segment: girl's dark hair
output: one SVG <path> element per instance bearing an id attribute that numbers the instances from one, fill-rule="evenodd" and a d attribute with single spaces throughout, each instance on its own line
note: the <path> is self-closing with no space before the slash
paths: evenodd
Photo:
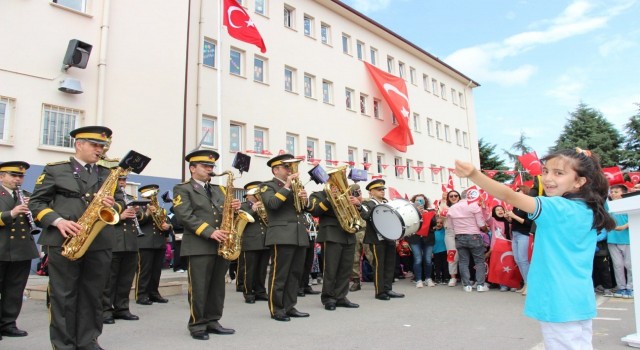
<path id="1" fill-rule="evenodd" d="M 413 203 L 415 203 L 417 198 L 420 197 L 424 198 L 425 200 L 425 202 L 423 208 L 425 210 L 427 210 L 430 205 L 431 204 L 429 199 L 423 194 L 417 194 L 413 196 L 412 196 L 410 200 Z"/>
<path id="2" fill-rule="evenodd" d="M 451 207 L 453 204 L 449 199 L 449 195 L 452 193 L 456 193 L 458 195 L 459 199 L 462 199 L 459 192 L 454 190 L 450 190 L 452 191 L 447 192 L 446 199 L 447 206 Z"/>
<path id="3" fill-rule="evenodd" d="M 607 180 L 601 169 L 599 157 L 589 151 L 568 149 L 557 151 L 543 158 L 542 162 L 546 163 L 548 160 L 561 157 L 570 160 L 571 166 L 578 176 L 586 178 L 586 183 L 575 192 L 562 194 L 562 196 L 569 199 L 579 199 L 584 201 L 593 212 L 593 227 L 599 232 L 604 229 L 608 231 L 613 230 L 616 226 L 615 220 L 609 214 L 605 208 L 605 203 L 608 193 L 609 185 Z"/>
<path id="4" fill-rule="evenodd" d="M 496 213 L 497 208 L 499 207 L 503 209 L 506 213 L 506 211 L 504 207 L 500 205 L 497 205 L 492 208 L 492 217 L 497 221 L 503 222 L 504 224 L 504 235 L 506 239 L 511 240 L 511 225 L 507 218 L 503 216 L 504 217 L 499 217 Z"/>

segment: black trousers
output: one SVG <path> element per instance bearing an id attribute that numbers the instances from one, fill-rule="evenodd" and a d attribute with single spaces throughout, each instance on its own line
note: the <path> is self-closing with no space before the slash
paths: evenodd
<path id="1" fill-rule="evenodd" d="M 307 247 L 303 247 L 295 245 L 276 245 L 271 246 L 272 267 L 268 278 L 269 292 L 269 306 L 271 315 L 284 315 L 293 308 L 294 308 L 297 302 L 297 294 L 303 272 L 305 253 Z"/>
<path id="2" fill-rule="evenodd" d="M 299 288 L 301 290 L 309 286 L 309 278 L 311 271 L 311 269 L 313 262 L 315 251 L 315 239 L 310 239 L 309 243 L 309 247 L 305 248 L 304 256 L 303 271 L 300 281 Z M 314 276 L 315 279 L 318 276 Z"/>
<path id="3" fill-rule="evenodd" d="M 323 242 L 323 283 L 321 297 L 322 304 L 333 303 L 345 299 L 348 293 L 351 272 L 353 263 L 353 259 L 355 252 L 355 243 L 351 244 L 344 244 L 333 242 Z"/>
<path id="4" fill-rule="evenodd" d="M 173 260 L 173 271 L 175 272 L 181 269 L 186 271 L 187 267 L 187 263 L 186 258 L 180 256 L 181 241 L 174 241 L 173 244 L 173 250 L 174 248 L 173 255 L 174 253 Z"/>
<path id="5" fill-rule="evenodd" d="M 113 252 L 112 257 L 110 275 L 105 288 L 103 296 L 103 318 L 112 317 L 116 314 L 123 314 L 129 312 L 129 297 L 134 278 L 137 270 L 138 252 Z"/>
<path id="6" fill-rule="evenodd" d="M 607 256 L 594 256 L 593 269 L 592 275 L 594 286 L 602 285 L 603 288 L 607 289 L 611 289 L 615 286 L 612 282 L 611 271 L 609 265 L 610 256 L 606 255 Z"/>
<path id="7" fill-rule="evenodd" d="M 188 328 L 191 333 L 202 331 L 206 331 L 207 327 L 212 327 L 221 319 L 223 310 L 225 295 L 225 276 L 229 266 L 229 262 L 217 254 L 215 255 L 200 255 L 188 257 L 188 282 L 189 286 L 188 299 L 190 307 L 190 316 L 188 324 Z"/>
<path id="8" fill-rule="evenodd" d="M 16 321 L 22 306 L 24 289 L 25 289 L 30 271 L 31 260 L 26 260 L 22 261 L 0 261 L 0 330 L 16 328 Z"/>
<path id="9" fill-rule="evenodd" d="M 265 284 L 267 275 L 267 269 L 270 256 L 270 251 L 266 249 L 261 250 L 243 251 L 242 252 L 238 262 L 244 267 L 237 276 L 237 281 L 242 277 L 244 282 L 243 287 L 243 294 L 246 300 L 254 300 L 256 295 L 267 296 L 266 288 Z"/>
<path id="10" fill-rule="evenodd" d="M 103 327 L 102 304 L 102 296 L 110 271 L 110 266 L 112 254 L 111 250 L 87 251 L 83 257 L 75 261 L 70 260 L 61 255 L 61 247 L 47 247 L 46 251 L 49 257 L 49 287 L 48 292 L 50 299 L 50 337 L 53 348 L 59 350 L 71 350 L 98 349 L 97 339 L 100 335 Z"/>
<path id="11" fill-rule="evenodd" d="M 139 249 L 139 260 L 138 273 L 136 285 L 136 300 L 143 300 L 149 298 L 160 298 L 159 288 L 160 280 L 165 254 L 165 248 L 158 249 Z"/>
<path id="12" fill-rule="evenodd" d="M 394 275 L 396 254 L 396 246 L 395 241 L 384 240 L 371 245 L 373 256 L 374 282 L 376 295 L 392 290 L 392 284 L 394 279 Z"/>

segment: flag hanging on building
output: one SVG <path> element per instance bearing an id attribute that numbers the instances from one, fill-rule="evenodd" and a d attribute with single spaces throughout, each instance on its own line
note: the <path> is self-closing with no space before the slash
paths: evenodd
<path id="1" fill-rule="evenodd" d="M 364 61 L 365 66 L 394 115 L 398 125 L 383 137 L 383 141 L 393 147 L 402 152 L 407 152 L 407 145 L 413 145 L 413 139 L 409 125 L 408 119 L 410 114 L 409 100 L 406 85 L 404 79 L 385 72 Z"/>
<path id="2" fill-rule="evenodd" d="M 266 51 L 266 47 L 262 38 L 255 25 L 242 6 L 238 4 L 236 0 L 224 0 L 223 23 L 227 28 L 229 35 L 234 38 L 257 46 L 264 54 Z"/>

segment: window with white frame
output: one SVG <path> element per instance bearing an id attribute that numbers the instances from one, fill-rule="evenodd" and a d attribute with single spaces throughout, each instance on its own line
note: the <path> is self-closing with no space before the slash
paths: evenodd
<path id="1" fill-rule="evenodd" d="M 259 56 L 255 56 L 254 59 L 254 81 L 264 83 L 266 82 L 267 70 L 267 59 L 263 57 Z"/>
<path id="2" fill-rule="evenodd" d="M 395 176 L 398 177 L 402 177 L 399 166 L 401 166 L 403 165 L 402 158 L 400 157 L 394 157 L 394 165 Z"/>
<path id="3" fill-rule="evenodd" d="M 86 13 L 87 11 L 87 0 L 52 0 L 52 2 L 76 11 Z"/>
<path id="4" fill-rule="evenodd" d="M 466 107 L 465 105 L 465 101 L 464 94 L 461 92 L 459 92 L 458 95 L 459 99 L 459 103 L 460 107 L 464 108 Z"/>
<path id="5" fill-rule="evenodd" d="M 376 161 L 377 171 L 378 173 L 382 173 L 384 169 L 383 165 L 384 163 L 384 154 L 378 153 L 376 156 Z"/>
<path id="6" fill-rule="evenodd" d="M 344 33 L 342 33 L 342 49 L 344 54 L 351 54 L 351 37 L 348 35 Z"/>
<path id="7" fill-rule="evenodd" d="M 445 141 L 450 142 L 451 142 L 450 127 L 449 125 L 444 125 L 444 133 Z"/>
<path id="8" fill-rule="evenodd" d="M 397 125 L 398 124 L 395 114 L 392 113 L 392 123 L 393 125 Z"/>
<path id="9" fill-rule="evenodd" d="M 353 106 L 354 100 L 353 102 L 354 96 L 354 90 L 353 90 L 349 88 L 345 88 L 345 104 L 347 109 L 352 110 L 353 110 Z"/>
<path id="10" fill-rule="evenodd" d="M 437 183 L 436 175 L 435 175 L 434 171 L 431 170 L 431 169 L 436 169 L 436 165 L 432 163 L 430 166 L 431 179 L 431 180 L 433 183 Z"/>
<path id="11" fill-rule="evenodd" d="M 72 138 L 69 136 L 69 132 L 80 126 L 83 116 L 83 112 L 80 110 L 44 104 L 43 107 L 42 132 L 41 145 L 56 146 L 58 147 L 73 148 Z"/>
<path id="12" fill-rule="evenodd" d="M 357 153 L 357 148 L 353 147 L 348 147 L 348 161 L 350 162 L 349 167 L 349 168 L 353 168 L 355 166 L 356 162 L 358 158 Z M 350 165 L 353 164 L 355 164 L 354 165 Z"/>
<path id="13" fill-rule="evenodd" d="M 229 152 L 240 152 L 243 148 L 243 125 L 235 123 L 231 123 L 230 126 L 229 143 L 230 141 L 229 148 Z"/>
<path id="14" fill-rule="evenodd" d="M 441 122 L 436 122 L 436 126 L 435 130 L 436 134 L 436 137 L 441 140 L 442 138 L 442 126 Z"/>
<path id="15" fill-rule="evenodd" d="M 285 66 L 284 73 L 285 84 L 284 85 L 285 91 L 291 92 L 295 92 L 296 90 L 296 69 L 295 69 L 291 67 Z"/>
<path id="16" fill-rule="evenodd" d="M 329 81 L 325 80 L 323 80 L 322 84 L 323 98 L 323 102 L 329 104 L 333 103 L 333 83 Z"/>
<path id="17" fill-rule="evenodd" d="M 324 44 L 330 45 L 331 43 L 331 28 L 328 24 L 324 23 L 321 23 L 321 42 Z"/>
<path id="18" fill-rule="evenodd" d="M 331 142 L 325 142 L 325 156 L 326 165 L 331 165 L 333 164 L 329 161 L 334 161 L 335 149 L 335 144 Z"/>
<path id="19" fill-rule="evenodd" d="M 254 130 L 254 145 L 253 149 L 255 152 L 259 154 L 264 153 L 264 151 L 268 150 L 268 129 L 260 127 L 255 127 Z"/>
<path id="20" fill-rule="evenodd" d="M 468 136 L 467 132 L 463 132 L 463 145 L 466 149 L 467 148 L 469 147 L 469 143 Z"/>
<path id="21" fill-rule="evenodd" d="M 399 62 L 399 76 L 405 80 L 407 79 L 406 74 L 406 67 L 405 63 L 401 62 Z"/>
<path id="22" fill-rule="evenodd" d="M 370 47 L 370 62 L 372 65 L 376 65 L 378 60 L 378 50 L 372 47 Z"/>
<path id="23" fill-rule="evenodd" d="M 410 82 L 415 85 L 416 85 L 417 77 L 416 69 L 412 67 L 410 67 Z"/>
<path id="24" fill-rule="evenodd" d="M 445 181 L 445 167 L 442 166 L 441 165 L 439 174 L 440 178 L 440 183 L 444 183 Z"/>
<path id="25" fill-rule="evenodd" d="M 360 93 L 360 113 L 364 115 L 367 115 L 368 95 Z"/>
<path id="26" fill-rule="evenodd" d="M 295 8 L 285 3 L 284 8 L 284 26 L 288 28 L 295 29 Z"/>
<path id="27" fill-rule="evenodd" d="M 360 41 L 356 41 L 356 48 L 357 58 L 360 60 L 364 60 L 365 50 L 365 45 L 364 43 Z"/>
<path id="28" fill-rule="evenodd" d="M 430 82 L 429 77 L 427 74 L 423 74 L 423 84 L 424 90 L 428 92 L 430 91 L 429 86 Z"/>
<path id="29" fill-rule="evenodd" d="M 11 131 L 12 114 L 15 107 L 15 99 L 0 96 L 0 142 L 5 143 L 10 141 Z"/>
<path id="30" fill-rule="evenodd" d="M 286 152 L 293 155 L 297 154 L 298 136 L 299 135 L 288 133 L 286 135 Z"/>
<path id="31" fill-rule="evenodd" d="M 460 130 L 456 128 L 455 130 L 455 134 L 456 144 L 459 146 L 461 146 L 461 139 Z"/>
<path id="32" fill-rule="evenodd" d="M 429 118 L 427 118 L 427 125 L 426 123 L 427 133 L 428 135 L 433 137 L 434 135 L 433 119 Z"/>
<path id="33" fill-rule="evenodd" d="M 431 81 L 432 85 L 432 93 L 436 96 L 438 96 L 438 83 L 436 79 L 434 78 L 433 77 Z"/>
<path id="34" fill-rule="evenodd" d="M 312 74 L 305 73 L 304 78 L 304 93 L 305 97 L 313 98 L 315 94 L 315 76 L 311 75 Z"/>
<path id="35" fill-rule="evenodd" d="M 217 148 L 217 128 L 216 130 L 217 123 L 217 119 L 211 116 L 203 115 L 202 118 L 201 134 L 200 137 L 203 141 L 202 142 L 202 146 L 214 148 Z"/>
<path id="36" fill-rule="evenodd" d="M 442 83 L 440 83 L 440 87 L 441 97 L 444 101 L 445 100 L 447 99 L 446 88 L 446 84 Z"/>
<path id="37" fill-rule="evenodd" d="M 230 51 L 230 65 L 229 70 L 230 74 L 241 76 L 243 75 L 243 69 L 244 53 L 241 51 L 237 49 L 231 48 Z"/>
<path id="38" fill-rule="evenodd" d="M 413 178 L 412 174 L 413 168 L 413 160 L 407 159 L 406 160 L 406 175 L 407 179 L 411 179 Z"/>
<path id="39" fill-rule="evenodd" d="M 426 170 L 424 168 L 424 162 L 420 161 L 417 161 L 417 167 L 421 169 L 420 171 L 416 171 L 416 177 L 418 181 L 424 181 L 424 177 L 423 175 Z"/>
<path id="40" fill-rule="evenodd" d="M 452 102 L 454 105 L 458 105 L 458 97 L 457 93 L 455 89 L 451 88 L 451 94 Z"/>
<path id="41" fill-rule="evenodd" d="M 374 99 L 373 104 L 373 106 L 374 118 L 379 119 L 381 119 L 380 108 L 381 101 L 378 99 Z"/>
<path id="42" fill-rule="evenodd" d="M 419 114 L 415 113 L 413 113 L 413 130 L 416 132 L 420 133 L 421 131 L 420 118 Z"/>
<path id="43" fill-rule="evenodd" d="M 306 155 L 308 160 L 309 159 L 314 159 L 316 158 L 317 146 L 318 140 L 313 138 L 307 138 Z"/>
<path id="44" fill-rule="evenodd" d="M 372 152 L 368 150 L 363 150 L 363 155 L 362 159 L 364 163 L 371 163 Z"/>
<path id="45" fill-rule="evenodd" d="M 303 19 L 304 23 L 304 35 L 306 36 L 313 37 L 315 36 L 314 29 L 314 18 L 307 14 L 305 14 Z"/>
<path id="46" fill-rule="evenodd" d="M 216 43 L 215 41 L 211 39 L 206 38 L 204 39 L 203 48 L 203 65 L 207 66 L 208 67 L 215 68 L 216 63 L 215 61 L 216 47 Z"/>
<path id="47" fill-rule="evenodd" d="M 267 0 L 255 0 L 254 4 L 255 6 L 255 13 L 265 16 L 267 16 L 267 3 L 266 5 Z"/>
<path id="48" fill-rule="evenodd" d="M 393 74 L 394 72 L 395 61 L 393 57 L 389 56 L 387 56 L 387 69 L 388 73 Z"/>

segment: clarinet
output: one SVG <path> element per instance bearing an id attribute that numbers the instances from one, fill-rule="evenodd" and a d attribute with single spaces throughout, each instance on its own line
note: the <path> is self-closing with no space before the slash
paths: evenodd
<path id="1" fill-rule="evenodd" d="M 141 229 L 137 218 L 137 214 L 133 217 L 134 224 L 138 232 L 137 237 L 141 237 L 145 235 L 143 231 Z M 128 207 L 130 203 L 131 205 L 132 200 L 129 200 L 126 193 L 124 188 L 122 187 L 121 186 L 121 190 L 124 194 L 125 206 L 127 206 Z"/>
<path id="2" fill-rule="evenodd" d="M 29 211 L 24 215 L 27 217 L 30 227 L 30 234 L 32 235 L 36 235 L 42 233 L 42 229 L 37 226 L 36 225 L 33 218 L 31 211 Z M 22 204 L 26 204 L 23 192 L 21 188 L 22 187 L 18 185 L 17 187 L 16 185 L 16 192 L 21 203 Z"/>

